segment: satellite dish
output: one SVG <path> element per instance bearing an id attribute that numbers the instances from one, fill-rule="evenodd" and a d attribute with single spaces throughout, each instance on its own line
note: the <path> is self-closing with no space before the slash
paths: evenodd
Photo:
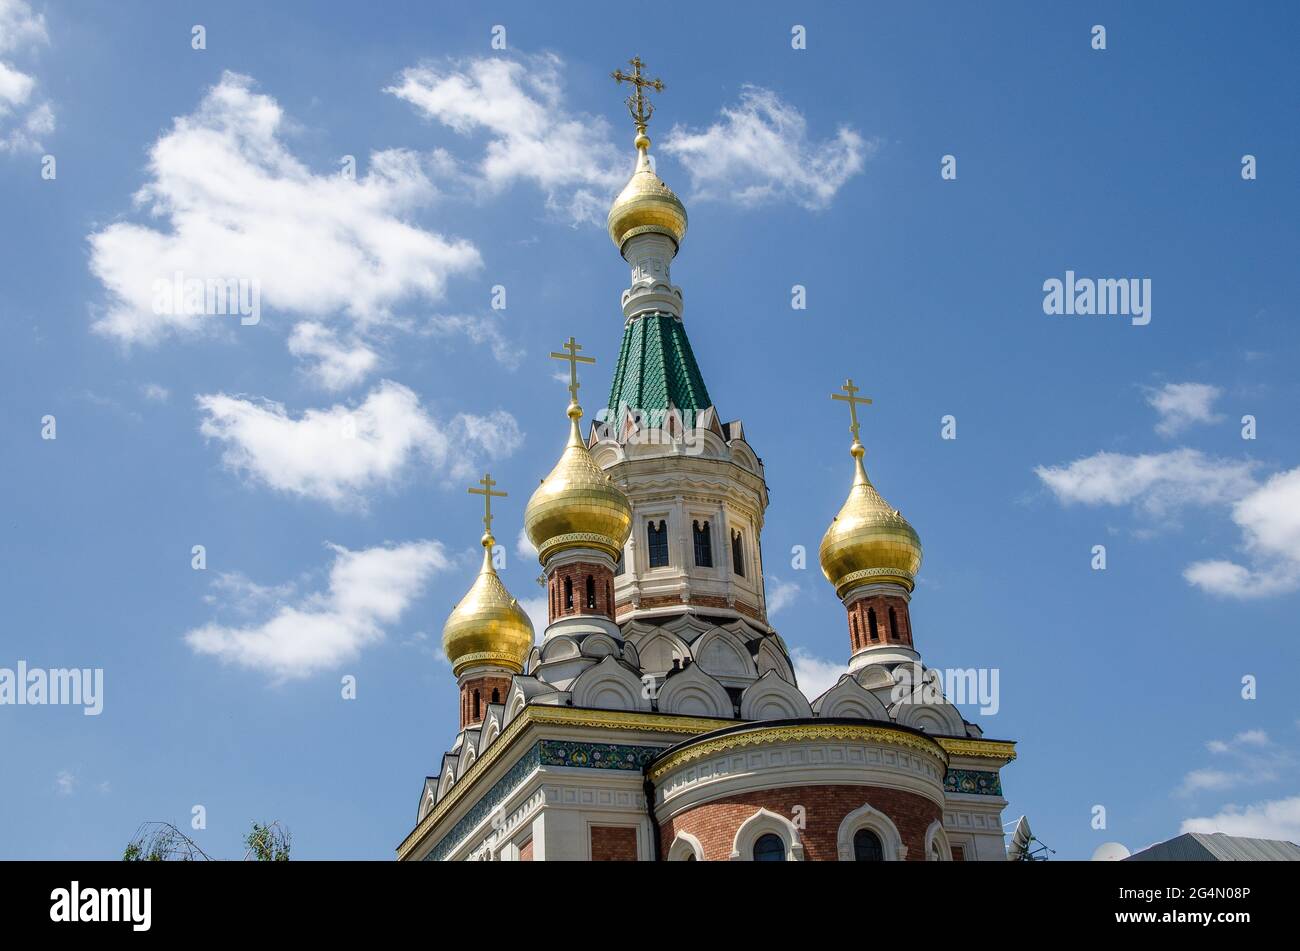
<path id="1" fill-rule="evenodd" d="M 1007 856 L 1009 861 L 1021 861 L 1026 860 L 1029 846 L 1033 838 L 1026 816 L 1022 815 L 1017 821 L 1013 830 L 1011 843 L 1008 847 Z"/>
<path id="2" fill-rule="evenodd" d="M 1119 861 L 1128 858 L 1131 853 L 1125 846 L 1117 842 L 1106 842 L 1099 846 L 1092 855 L 1091 861 Z"/>

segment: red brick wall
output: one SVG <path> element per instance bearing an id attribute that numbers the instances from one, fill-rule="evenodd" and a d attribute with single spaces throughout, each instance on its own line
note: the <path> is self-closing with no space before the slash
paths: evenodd
<path id="1" fill-rule="evenodd" d="M 637 831 L 635 827 L 606 826 L 592 826 L 590 831 L 591 837 L 591 861 L 637 861 Z"/>
<path id="2" fill-rule="evenodd" d="M 504 703 L 510 687 L 510 678 L 498 675 L 469 678 L 462 684 L 460 692 L 460 721 L 461 729 L 480 723 L 485 716 L 487 705 L 493 702 Z M 475 716 L 474 703 L 474 695 L 477 690 L 479 697 L 478 712 Z M 497 701 L 492 699 L 494 689 L 497 691 Z"/>
<path id="3" fill-rule="evenodd" d="M 558 618 L 577 615 L 614 617 L 613 590 L 613 571 L 604 565 L 584 562 L 571 562 L 551 570 L 548 577 L 548 622 L 553 622 Z M 595 598 L 595 608 L 589 608 L 587 598 L 587 577 L 592 578 Z M 572 587 L 572 606 L 570 607 L 565 596 L 565 582 L 567 578 Z"/>
<path id="4" fill-rule="evenodd" d="M 533 861 L 533 840 L 529 839 L 527 843 L 520 847 L 519 854 L 519 861 Z"/>
<path id="5" fill-rule="evenodd" d="M 662 607 L 692 606 L 703 608 L 731 608 L 739 613 L 760 621 L 764 620 L 760 612 L 754 607 L 745 602 L 738 600 L 729 606 L 725 597 L 699 595 L 690 597 L 685 603 L 677 596 L 665 595 L 642 597 L 640 604 L 640 609 L 650 609 Z M 635 609 L 630 600 L 617 604 L 617 614 L 626 615 Z"/>
<path id="6" fill-rule="evenodd" d="M 807 861 L 838 861 L 838 831 L 843 818 L 866 803 L 889 817 L 898 829 L 904 845 L 908 847 L 907 860 L 925 860 L 925 835 L 932 822 L 941 819 L 941 808 L 929 799 L 904 791 L 864 786 L 817 785 L 785 788 L 743 794 L 706 803 L 681 813 L 661 826 L 662 855 L 666 855 L 678 832 L 687 832 L 700 840 L 706 861 L 729 860 L 736 831 L 761 807 L 795 821 L 794 805 L 803 806 L 806 825 L 800 836 Z"/>
<path id="7" fill-rule="evenodd" d="M 891 643 L 912 646 L 912 635 L 907 601 L 903 597 L 884 595 L 859 598 L 848 607 L 848 622 L 851 645 L 854 652 L 869 646 Z M 872 640 L 870 636 L 870 611 L 874 609 L 877 622 L 877 639 Z M 891 608 L 896 612 L 897 637 L 890 634 L 889 612 Z"/>

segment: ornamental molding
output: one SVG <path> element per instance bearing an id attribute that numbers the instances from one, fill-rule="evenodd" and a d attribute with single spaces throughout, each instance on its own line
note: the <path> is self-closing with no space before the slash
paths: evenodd
<path id="1" fill-rule="evenodd" d="M 460 655 L 453 673 L 457 678 L 465 671 L 473 666 L 492 665 L 501 667 L 516 674 L 522 673 L 522 669 L 515 654 L 511 652 L 501 651 L 481 651 Z"/>
<path id="2" fill-rule="evenodd" d="M 591 548 L 606 554 L 616 561 L 621 553 L 619 549 L 611 545 L 609 538 L 603 535 L 594 533 L 567 533 L 550 538 L 538 552 L 539 561 L 545 564 L 550 555 L 554 554 L 563 549 L 572 548 Z"/>
<path id="3" fill-rule="evenodd" d="M 688 746 L 671 754 L 650 770 L 650 778 L 656 783 L 665 775 L 686 764 L 714 754 L 751 746 L 790 742 L 817 741 L 850 741 L 882 743 L 900 746 L 924 753 L 935 758 L 943 769 L 947 769 L 947 754 L 933 739 L 908 732 L 887 727 L 849 724 L 797 724 L 738 732 Z"/>
<path id="4" fill-rule="evenodd" d="M 946 737 L 935 737 L 936 741 L 949 756 L 962 756 L 998 759 L 1009 761 L 1016 759 L 1015 742 L 1009 741 Z"/>

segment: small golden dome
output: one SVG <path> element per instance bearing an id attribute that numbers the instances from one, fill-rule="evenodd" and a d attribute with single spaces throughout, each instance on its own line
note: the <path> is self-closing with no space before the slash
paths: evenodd
<path id="1" fill-rule="evenodd" d="M 683 204 L 673 192 L 652 170 L 648 154 L 650 139 L 641 132 L 635 142 L 638 153 L 636 168 L 628 183 L 613 203 L 607 219 L 608 232 L 613 242 L 620 250 L 628 239 L 642 233 L 658 233 L 668 235 L 678 246 L 687 231 L 687 214 Z"/>
<path id="2" fill-rule="evenodd" d="M 481 570 L 473 585 L 450 614 L 443 627 L 443 650 L 457 677 L 467 667 L 478 664 L 499 666 L 521 673 L 534 639 L 533 626 L 527 614 L 507 590 L 492 565 L 492 549 L 496 541 L 490 533 L 483 536 L 484 558 Z"/>
<path id="3" fill-rule="evenodd" d="M 855 460 L 855 477 L 848 498 L 827 530 L 820 545 L 819 556 L 823 572 L 841 598 L 854 588 L 867 584 L 887 582 L 899 584 L 912 591 L 922 560 L 922 545 L 914 528 L 882 498 L 868 478 L 862 460 L 865 450 L 856 439 L 851 450 Z"/>
<path id="4" fill-rule="evenodd" d="M 538 551 L 539 559 L 544 565 L 552 553 L 569 548 L 592 548 L 604 552 L 617 562 L 631 530 L 632 510 L 626 495 L 593 460 L 581 436 L 578 422 L 583 412 L 575 401 L 569 405 L 570 435 L 560 460 L 531 497 L 525 510 L 524 523 L 526 533 Z"/>

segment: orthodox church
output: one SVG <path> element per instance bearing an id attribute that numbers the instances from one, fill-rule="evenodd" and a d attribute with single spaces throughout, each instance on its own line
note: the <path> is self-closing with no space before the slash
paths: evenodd
<path id="1" fill-rule="evenodd" d="M 812 701 L 799 688 L 786 644 L 767 619 L 761 537 L 768 498 L 763 466 L 740 421 L 720 422 L 685 330 L 682 289 L 671 283 L 670 266 L 687 232 L 687 210 L 649 161 L 649 90 L 662 91 L 636 58 L 613 78 L 633 85 L 628 104 L 637 128 L 635 171 L 608 214 L 608 234 L 632 273 L 622 297 L 623 339 L 603 419 L 583 434 L 577 366 L 594 362 L 571 337 L 557 357 L 569 362 L 568 436 L 559 459 L 527 503 L 523 524 L 543 566 L 549 622 L 540 637 L 493 567 L 492 499 L 503 495 L 489 475 L 474 492 L 485 501 L 482 568 L 445 623 L 442 643 L 460 690 L 459 734 L 421 790 L 416 825 L 397 849 L 398 860 L 879 861 L 1005 861 L 1000 770 L 1016 757 L 1013 742 L 986 738 L 945 699 L 917 650 L 909 607 L 923 552 L 917 532 L 868 479 L 856 416 L 863 398 L 850 380 L 833 398 L 847 402 L 852 421 L 848 496 L 827 527 L 818 552 L 823 573 L 843 603 L 849 651 L 845 675 Z"/>

